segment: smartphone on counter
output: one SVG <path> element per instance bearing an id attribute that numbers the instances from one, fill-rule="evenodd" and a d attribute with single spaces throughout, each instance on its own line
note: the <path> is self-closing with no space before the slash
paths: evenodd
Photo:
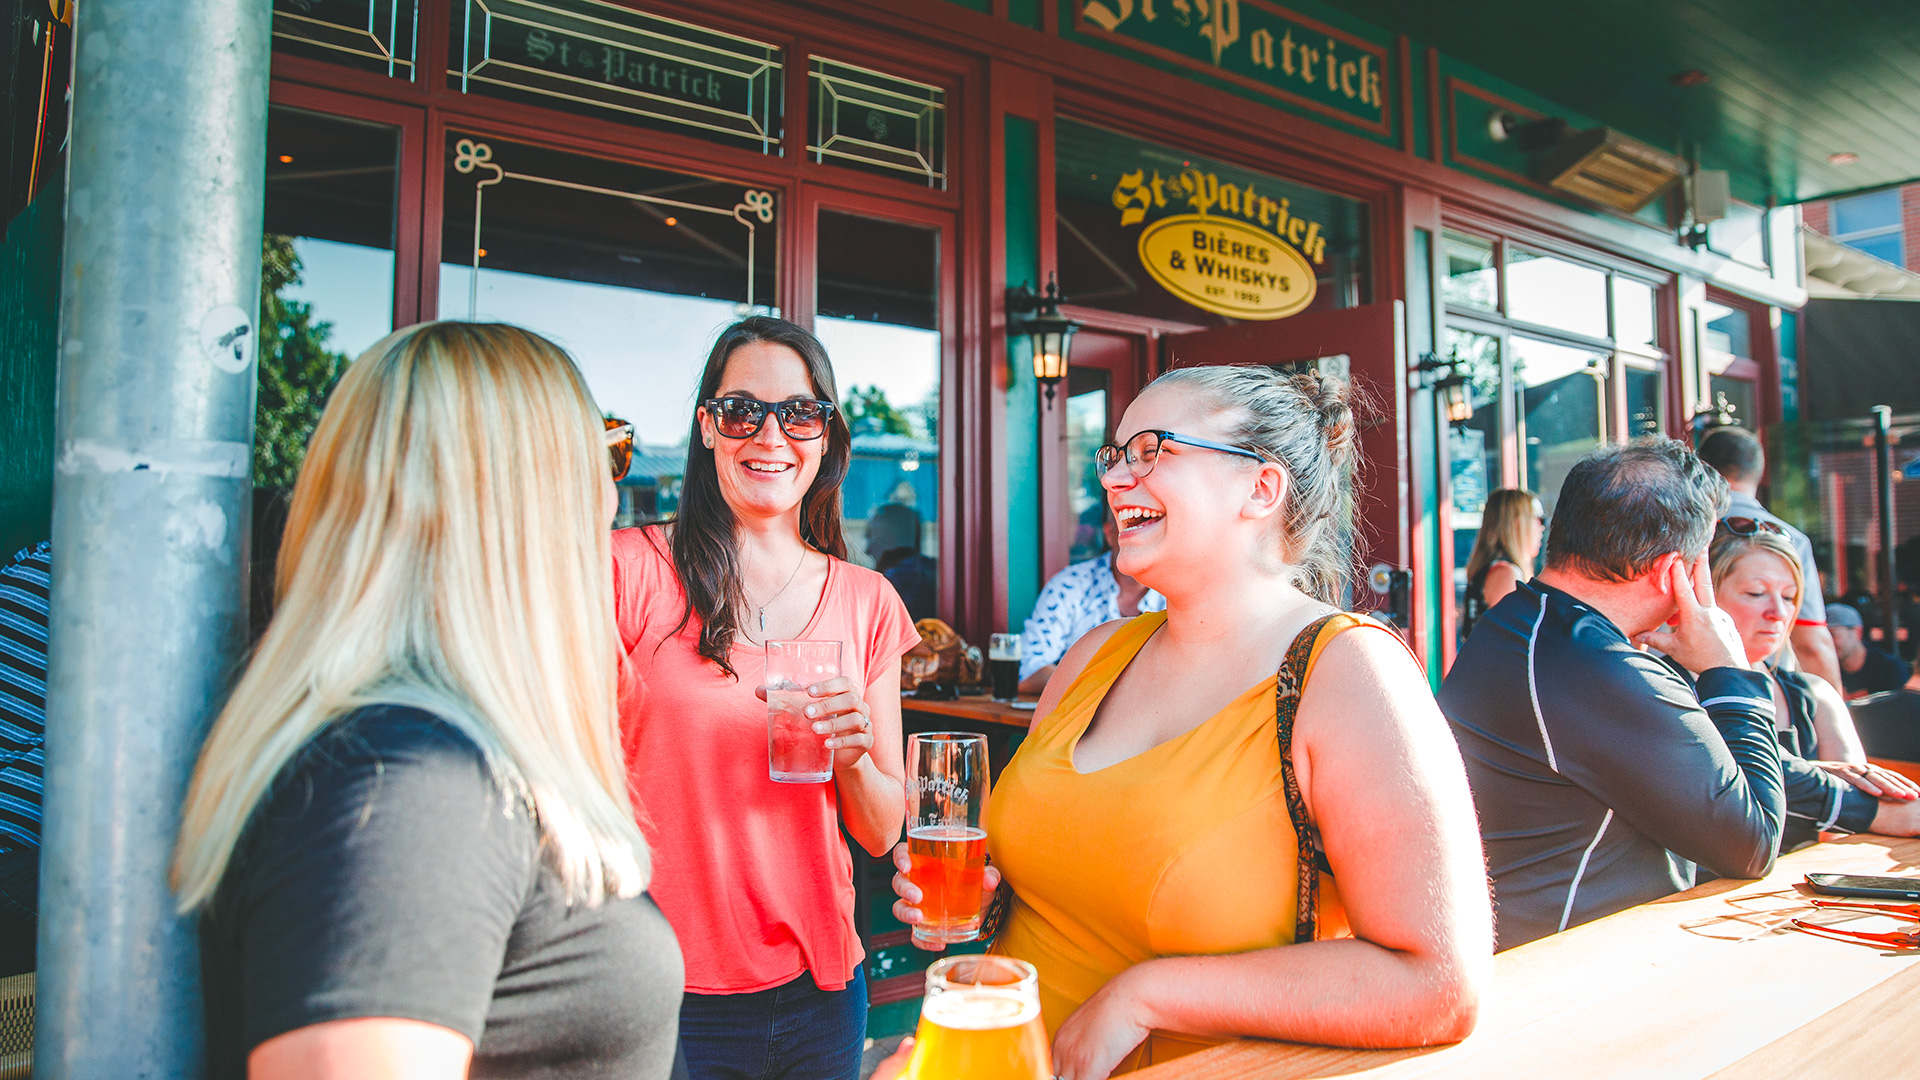
<path id="1" fill-rule="evenodd" d="M 1839 874 L 1833 873 L 1807 873 L 1805 879 L 1810 888 L 1816 892 L 1828 895 L 1893 900 L 1920 900 L 1920 878 Z"/>

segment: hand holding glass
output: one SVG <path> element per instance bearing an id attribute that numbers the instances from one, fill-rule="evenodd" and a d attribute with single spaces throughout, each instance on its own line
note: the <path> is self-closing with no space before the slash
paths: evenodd
<path id="1" fill-rule="evenodd" d="M 826 744 L 828 736 L 813 731 L 814 718 L 807 717 L 805 710 L 816 701 L 807 688 L 841 675 L 842 643 L 838 641 L 770 641 L 766 644 L 764 684 L 768 709 L 769 776 L 773 781 L 785 783 L 823 783 L 833 776 L 834 750 Z"/>
<path id="2" fill-rule="evenodd" d="M 977 939 L 982 916 L 986 837 L 982 822 L 989 770 L 985 735 L 961 732 L 927 732 L 909 736 L 907 763 L 909 881 L 922 893 L 919 906 L 923 919 L 913 927 L 913 936 L 923 942 L 959 942 Z"/>

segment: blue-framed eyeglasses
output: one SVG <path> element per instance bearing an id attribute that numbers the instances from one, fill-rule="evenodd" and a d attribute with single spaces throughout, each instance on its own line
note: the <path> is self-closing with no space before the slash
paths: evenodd
<path id="1" fill-rule="evenodd" d="M 1147 429 L 1132 435 L 1123 445 L 1107 444 L 1096 450 L 1094 458 L 1098 475 L 1103 477 L 1124 458 L 1132 474 L 1138 479 L 1150 474 L 1155 466 L 1162 444 L 1172 442 L 1250 458 L 1260 462 L 1268 460 L 1265 456 L 1249 449 L 1163 430 Z"/>

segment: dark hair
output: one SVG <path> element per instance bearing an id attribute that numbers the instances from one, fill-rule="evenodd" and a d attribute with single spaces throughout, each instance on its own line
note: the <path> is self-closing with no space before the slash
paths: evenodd
<path id="1" fill-rule="evenodd" d="M 1717 522 L 1729 505 L 1727 480 L 1704 464 L 1685 444 L 1672 439 L 1652 438 L 1596 450 L 1576 462 L 1565 479 L 1553 514 L 1547 545 L 1546 566 L 1605 581 L 1628 581 L 1645 573 L 1658 558 L 1673 552 L 1691 559 L 1706 551 Z"/>
<path id="2" fill-rule="evenodd" d="M 736 520 L 720 489 L 713 450 L 704 444 L 696 405 L 718 395 L 731 354 L 744 345 L 761 343 L 785 346 L 797 354 L 805 365 L 813 392 L 818 398 L 838 403 L 836 380 L 825 349 L 814 335 L 794 323 L 774 317 L 750 316 L 722 330 L 710 353 L 698 389 L 679 507 L 671 538 L 672 562 L 687 599 L 677 633 L 697 614 L 701 624 L 698 652 L 735 678 L 729 655 L 738 628 L 736 618 L 743 599 L 735 540 Z M 840 489 L 849 469 L 851 436 L 843 416 L 837 408 L 828 422 L 820 471 L 800 502 L 801 541 L 835 558 L 846 558 Z"/>
<path id="3" fill-rule="evenodd" d="M 1227 442 L 1253 450 L 1284 467 L 1289 477 L 1286 508 L 1280 526 L 1280 554 L 1296 587 L 1324 603 L 1342 607 L 1353 567 L 1354 478 L 1358 460 L 1354 393 L 1348 381 L 1335 375 L 1286 371 L 1258 364 L 1184 367 L 1162 374 L 1152 385 L 1175 385 L 1193 390 L 1229 416 L 1222 422 Z"/>
<path id="4" fill-rule="evenodd" d="M 1764 451 L 1760 441 L 1753 433 L 1733 425 L 1710 428 L 1700 439 L 1697 452 L 1700 459 L 1729 480 L 1737 482 L 1756 480 L 1763 474 L 1765 467 Z"/>

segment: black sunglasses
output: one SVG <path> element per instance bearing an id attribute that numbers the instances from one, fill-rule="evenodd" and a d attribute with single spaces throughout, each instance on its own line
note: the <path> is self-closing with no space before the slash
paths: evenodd
<path id="1" fill-rule="evenodd" d="M 1721 518 L 1717 525 L 1733 536 L 1742 537 L 1752 537 L 1762 532 L 1785 536 L 1785 530 L 1774 522 L 1744 516 Z"/>
<path id="2" fill-rule="evenodd" d="M 791 399 L 779 402 L 770 402 L 746 396 L 728 396 L 706 400 L 701 404 L 712 418 L 719 434 L 730 439 L 748 439 L 758 434 L 764 426 L 769 413 L 774 414 L 783 433 L 791 440 L 808 441 L 822 438 L 836 407 L 832 402 L 815 399 Z"/>

